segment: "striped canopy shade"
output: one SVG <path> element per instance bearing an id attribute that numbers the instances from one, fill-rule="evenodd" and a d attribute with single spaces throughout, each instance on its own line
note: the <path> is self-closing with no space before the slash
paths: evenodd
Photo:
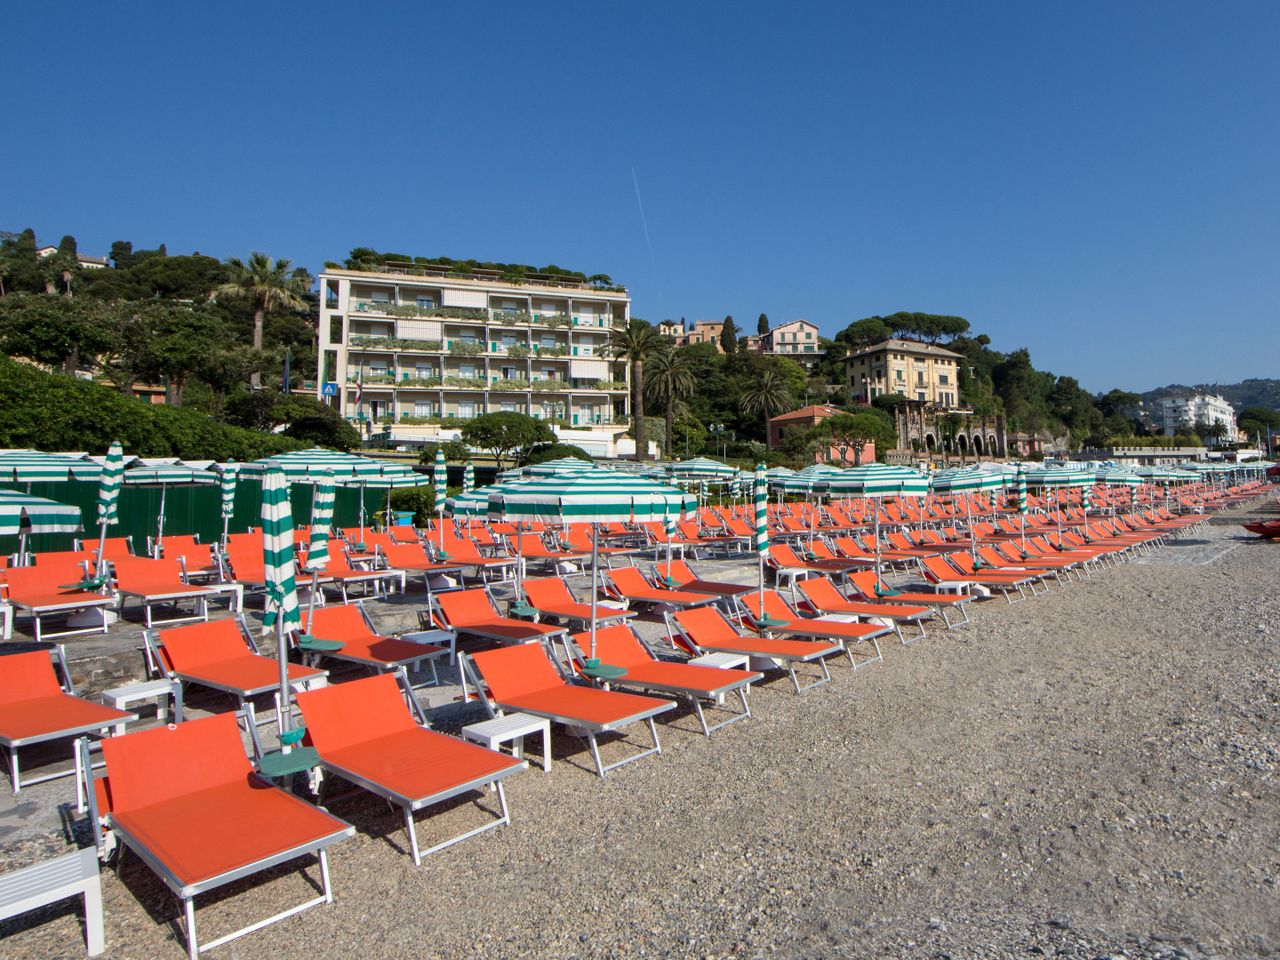
<path id="1" fill-rule="evenodd" d="M 116 525 L 119 521 L 118 502 L 124 465 L 122 446 L 119 442 L 113 442 L 109 448 L 99 481 L 99 490 L 97 506 L 97 518 L 100 526 Z"/>
<path id="2" fill-rule="evenodd" d="M 288 480 L 303 479 L 316 475 L 327 473 L 333 477 L 372 476 L 380 475 L 386 467 L 402 470 L 407 469 L 402 465 L 322 448 L 313 448 L 308 450 L 286 452 L 244 464 L 243 471 L 245 476 L 264 476 L 269 469 L 276 468 L 281 469 Z"/>
<path id="3" fill-rule="evenodd" d="M 878 463 L 871 463 L 839 471 L 839 476 L 831 475 L 827 477 L 828 489 L 832 496 L 887 497 L 891 496 L 914 497 L 923 497 L 929 494 L 929 479 L 925 474 L 904 467 Z"/>
<path id="4" fill-rule="evenodd" d="M 0 536 L 15 536 L 25 534 L 70 533 L 81 530 L 81 513 L 80 508 L 10 490 L 0 490 Z"/>
<path id="5" fill-rule="evenodd" d="M 433 466 L 433 485 L 435 509 L 437 513 L 443 513 L 447 494 L 447 465 L 445 456 L 442 449 L 437 449 Z"/>
<path id="6" fill-rule="evenodd" d="M 465 518 L 488 517 L 489 497 L 491 493 L 517 490 L 522 484 L 530 482 L 531 478 L 525 480 L 517 479 L 479 488 L 445 500 L 445 511 L 448 516 Z"/>
<path id="7" fill-rule="evenodd" d="M 807 495 L 826 492 L 828 488 L 828 483 L 825 477 L 815 474 L 806 475 L 801 473 L 769 480 L 769 487 L 788 493 Z"/>
<path id="8" fill-rule="evenodd" d="M 524 477 L 556 476 L 562 474 L 605 469 L 590 461 L 585 461 L 575 457 L 564 457 L 521 468 L 520 475 Z"/>
<path id="9" fill-rule="evenodd" d="M 1003 475 L 997 472 L 983 471 L 973 468 L 955 468 L 936 471 L 927 478 L 933 492 L 939 494 L 957 494 L 999 489 L 1003 489 L 1005 482 Z"/>
<path id="10" fill-rule="evenodd" d="M 463 477 L 463 493 L 467 493 L 474 489 L 475 485 L 475 473 L 473 464 L 469 459 L 465 466 Z"/>
<path id="11" fill-rule="evenodd" d="M 762 557 L 767 555 L 769 544 L 767 517 L 768 489 L 767 473 L 763 464 L 759 464 L 756 468 L 754 478 L 754 546 L 758 554 Z"/>
<path id="12" fill-rule="evenodd" d="M 1026 516 L 1028 512 L 1028 502 L 1026 476 L 1026 471 L 1022 464 L 1018 464 L 1015 478 L 1015 484 L 1017 511 L 1023 516 Z"/>
<path id="13" fill-rule="evenodd" d="M 721 462 L 706 457 L 699 457 L 677 463 L 669 467 L 669 472 L 672 477 L 678 479 L 691 479 L 714 481 L 718 480 L 729 481 L 737 475 L 737 469 Z"/>
<path id="14" fill-rule="evenodd" d="M 1195 472 L 1180 470 L 1169 466 L 1139 466 L 1133 471 L 1146 482 L 1161 483 L 1194 481 L 1200 478 Z"/>
<path id="15" fill-rule="evenodd" d="M 490 493 L 488 514 L 491 518 L 522 521 L 543 520 L 582 521 L 593 523 L 662 520 L 696 509 L 696 497 L 663 483 L 616 472 L 604 470 L 566 476 L 532 479 L 519 485 L 519 489 Z"/>
<path id="16" fill-rule="evenodd" d="M 1042 488 L 1080 488 L 1091 486 L 1094 481 L 1092 474 L 1086 470 L 1071 468 L 1041 467 L 1026 471 L 1026 481 L 1029 487 Z"/>
<path id="17" fill-rule="evenodd" d="M 797 472 L 787 467 L 776 467 L 766 470 L 766 478 L 771 481 L 777 479 L 794 475 Z"/>
<path id="18" fill-rule="evenodd" d="M 1097 482 L 1107 485 L 1116 486 L 1136 487 L 1144 482 L 1142 477 L 1136 472 L 1119 468 L 1104 468 L 1096 471 L 1094 477 Z"/>
<path id="19" fill-rule="evenodd" d="M 300 614 L 297 594 L 294 555 L 293 529 L 289 491 L 289 481 L 283 468 L 273 466 L 267 468 L 263 478 L 261 519 L 263 542 L 266 596 L 263 627 L 282 626 L 284 630 L 295 629 L 300 625 Z"/>
<path id="20" fill-rule="evenodd" d="M 40 481 L 91 480 L 98 479 L 103 469 L 102 465 L 79 454 L 62 454 L 31 450 L 0 451 L 0 481 L 25 483 Z"/>
<path id="21" fill-rule="evenodd" d="M 337 486 L 376 489 L 395 489 L 427 486 L 433 482 L 430 475 L 414 471 L 406 468 L 403 472 L 390 472 L 375 476 L 357 476 L 340 478 L 329 477 Z M 320 478 L 321 474 L 314 474 L 311 481 Z"/>
<path id="22" fill-rule="evenodd" d="M 220 483 L 220 477 L 211 471 L 199 470 L 179 464 L 144 466 L 125 470 L 123 476 L 123 483 L 131 485 L 162 486 L 186 486 Z"/>
<path id="23" fill-rule="evenodd" d="M 1225 473 L 1237 469 L 1237 464 L 1220 461 L 1190 461 L 1179 464 L 1179 469 L 1200 474 Z"/>
<path id="24" fill-rule="evenodd" d="M 238 478 L 240 471 L 240 465 L 233 462 L 229 462 L 219 467 L 221 491 L 221 518 L 230 519 L 234 513 L 236 491 Z"/>
<path id="25" fill-rule="evenodd" d="M 329 541 L 335 502 L 335 486 L 333 478 L 321 476 L 316 481 L 313 493 L 310 523 L 309 545 L 305 570 L 316 571 L 325 568 L 330 560 Z"/>

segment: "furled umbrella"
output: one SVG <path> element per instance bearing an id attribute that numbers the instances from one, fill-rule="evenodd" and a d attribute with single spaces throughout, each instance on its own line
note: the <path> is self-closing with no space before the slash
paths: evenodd
<path id="1" fill-rule="evenodd" d="M 300 613 L 296 586 L 295 557 L 289 483 L 282 468 L 274 466 L 267 469 L 263 478 L 261 516 L 266 595 L 263 628 L 275 631 L 279 664 L 280 723 L 283 742 L 287 750 L 289 742 L 283 738 L 290 728 L 290 689 L 288 677 L 287 633 L 300 627 Z"/>
<path id="2" fill-rule="evenodd" d="M 447 496 L 447 464 L 443 450 L 438 448 L 435 455 L 433 468 L 434 506 L 439 526 L 439 539 L 442 558 L 444 549 L 444 517 L 445 503 Z"/>
<path id="3" fill-rule="evenodd" d="M 220 512 L 223 526 L 221 543 L 225 546 L 228 540 L 230 522 L 234 514 L 236 493 L 240 469 L 240 465 L 231 461 L 218 466 L 217 471 L 220 476 Z"/>
<path id="4" fill-rule="evenodd" d="M 1028 503 L 1026 473 L 1024 465 L 1019 462 L 1015 478 L 1016 504 L 1019 517 L 1023 551 L 1026 551 L 1026 539 L 1025 524 L 1028 511 Z"/>
<path id="5" fill-rule="evenodd" d="M 760 611 L 764 612 L 764 603 L 765 563 L 769 547 L 768 522 L 768 481 L 765 467 L 762 463 L 757 465 L 754 476 L 753 488 L 754 492 L 754 516 L 753 545 L 757 554 L 758 568 L 758 580 L 760 595 Z"/>
<path id="6" fill-rule="evenodd" d="M 312 574 L 306 625 L 309 633 L 317 600 L 319 574 L 330 562 L 330 548 L 329 543 L 335 503 L 335 485 L 333 476 L 317 478 L 313 491 L 308 548 L 304 570 Z"/>
<path id="7" fill-rule="evenodd" d="M 473 490 L 475 486 L 475 474 L 473 462 L 468 460 L 465 466 L 463 476 L 462 489 L 463 493 L 467 493 Z"/>
<path id="8" fill-rule="evenodd" d="M 99 481 L 99 488 L 97 506 L 97 515 L 99 526 L 99 541 L 95 571 L 101 575 L 108 526 L 119 523 L 118 503 L 124 465 L 122 446 L 117 440 L 110 445 Z"/>

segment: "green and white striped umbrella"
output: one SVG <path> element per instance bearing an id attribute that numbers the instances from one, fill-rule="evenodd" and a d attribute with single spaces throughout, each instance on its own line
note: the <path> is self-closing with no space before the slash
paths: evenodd
<path id="1" fill-rule="evenodd" d="M 475 473 L 473 464 L 469 459 L 465 466 L 464 470 L 462 488 L 464 494 L 472 491 L 475 487 Z"/>
<path id="2" fill-rule="evenodd" d="M 445 500 L 445 511 L 448 516 L 469 518 L 488 517 L 489 497 L 491 493 L 518 489 L 521 484 L 528 482 L 528 480 L 514 479 L 502 483 L 481 487 Z"/>
<path id="3" fill-rule="evenodd" d="M 297 595 L 294 554 L 293 528 L 288 479 L 280 467 L 269 467 L 263 477 L 261 521 L 263 537 L 266 601 L 263 627 L 277 627 L 277 637 L 301 624 Z M 282 690 L 282 695 L 287 697 L 287 690 Z"/>
<path id="4" fill-rule="evenodd" d="M 234 514 L 236 492 L 238 479 L 240 472 L 240 465 L 234 462 L 229 462 L 219 466 L 218 471 L 220 475 L 220 515 L 225 520 L 229 520 Z"/>
<path id="5" fill-rule="evenodd" d="M 1005 488 L 1005 478 L 999 473 L 970 468 L 954 468 L 937 471 L 928 476 L 929 485 L 935 494 L 957 494 L 984 491 Z"/>
<path id="6" fill-rule="evenodd" d="M 1015 483 L 1017 510 L 1020 515 L 1024 517 L 1028 514 L 1028 503 L 1026 473 L 1025 468 L 1019 463 L 1015 478 Z"/>
<path id="7" fill-rule="evenodd" d="M 1093 489 L 1092 485 L 1087 485 L 1082 488 L 1082 507 L 1087 512 L 1092 507 Z"/>
<path id="8" fill-rule="evenodd" d="M 161 464 L 161 465 L 133 467 L 123 472 L 123 483 L 130 485 L 159 486 L 194 486 L 219 483 L 219 476 L 211 471 L 195 469 L 181 464 Z"/>
<path id="9" fill-rule="evenodd" d="M 314 486 L 310 522 L 308 553 L 305 569 L 310 572 L 316 572 L 326 567 L 330 559 L 329 544 L 335 501 L 335 486 L 333 478 L 321 476 L 317 478 Z"/>
<path id="10" fill-rule="evenodd" d="M 12 536 L 54 533 L 71 533 L 81 530 L 81 508 L 10 490 L 0 490 L 0 536 Z"/>
<path id="11" fill-rule="evenodd" d="M 99 480 L 99 489 L 97 507 L 97 516 L 99 524 L 104 530 L 106 526 L 114 525 L 119 522 L 118 502 L 124 467 L 122 446 L 118 441 L 111 444 Z"/>
<path id="12" fill-rule="evenodd" d="M 670 474 L 673 478 L 685 480 L 728 481 L 737 475 L 737 469 L 721 462 L 706 457 L 697 457 L 674 464 L 668 468 Z"/>
<path id="13" fill-rule="evenodd" d="M 390 473 L 402 473 L 410 470 L 405 465 L 322 448 L 314 448 L 306 450 L 286 452 L 244 464 L 243 471 L 245 476 L 262 476 L 273 467 L 281 469 L 289 480 L 303 480 L 317 475 L 328 474 L 335 478 L 362 476 L 375 477 Z"/>
<path id="14" fill-rule="evenodd" d="M 444 547 L 444 514 L 447 496 L 447 464 L 443 450 L 438 448 L 436 452 L 433 467 L 433 477 L 434 509 L 437 514 L 437 521 L 439 528 L 439 542 L 442 554 Z"/>
<path id="15" fill-rule="evenodd" d="M 776 467 L 766 470 L 766 476 L 769 481 L 794 475 L 797 471 L 784 467 Z"/>
<path id="16" fill-rule="evenodd" d="M 1135 487 L 1140 485 L 1144 482 L 1142 477 L 1134 471 L 1111 467 L 1100 469 L 1095 472 L 1094 477 L 1097 482 L 1111 486 L 1118 486 Z"/>
<path id="17" fill-rule="evenodd" d="M 763 464 L 759 464 L 756 469 L 754 477 L 754 546 L 757 553 L 762 560 L 768 551 L 769 545 L 767 508 L 768 500 L 768 486 L 767 473 Z"/>
<path id="18" fill-rule="evenodd" d="M 828 491 L 832 496 L 858 496 L 878 498 L 894 496 L 905 497 L 923 497 L 928 495 L 930 486 L 929 477 L 922 473 L 900 466 L 878 463 L 871 463 L 838 471 L 838 475 L 827 475 Z"/>
<path id="19" fill-rule="evenodd" d="M 1029 487 L 1051 489 L 1082 488 L 1093 484 L 1093 475 L 1085 470 L 1072 468 L 1041 467 L 1026 471 L 1026 481 Z"/>
<path id="20" fill-rule="evenodd" d="M 1200 478 L 1197 473 L 1164 466 L 1153 465 L 1138 467 L 1133 471 L 1145 481 L 1155 483 L 1186 482 L 1194 481 Z"/>
<path id="21" fill-rule="evenodd" d="M 64 454 L 30 450 L 0 450 L 0 481 L 27 483 L 41 481 L 90 480 L 98 479 L 103 469 L 102 465 L 80 454 Z"/>
<path id="22" fill-rule="evenodd" d="M 521 468 L 520 477 L 535 477 L 556 476 L 605 469 L 591 461 L 587 461 L 574 457 L 564 457 Z"/>

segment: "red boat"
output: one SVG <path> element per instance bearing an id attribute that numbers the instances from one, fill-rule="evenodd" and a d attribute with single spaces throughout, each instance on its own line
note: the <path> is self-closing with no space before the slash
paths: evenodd
<path id="1" fill-rule="evenodd" d="M 1274 521 L 1256 522 L 1245 522 L 1241 524 L 1245 529 L 1266 538 L 1275 539 L 1280 539 L 1280 520 L 1272 520 Z"/>

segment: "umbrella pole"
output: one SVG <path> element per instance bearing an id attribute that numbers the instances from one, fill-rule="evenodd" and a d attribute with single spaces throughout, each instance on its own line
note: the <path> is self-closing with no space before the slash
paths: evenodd
<path id="1" fill-rule="evenodd" d="M 100 534 L 95 566 L 94 575 L 97 576 L 101 573 L 105 547 L 105 542 L 107 531 L 107 524 L 105 518 L 100 524 Z"/>
<path id="2" fill-rule="evenodd" d="M 316 605 L 316 595 L 318 587 L 318 580 L 319 568 L 312 569 L 312 579 L 310 588 L 310 592 L 306 625 L 306 632 L 310 633 L 312 626 L 314 612 Z"/>
<path id="3" fill-rule="evenodd" d="M 598 525 L 593 524 L 591 568 L 591 591 L 590 595 L 591 617 L 590 658 L 596 661 L 597 619 L 597 612 L 598 592 L 597 588 L 598 554 Z"/>
<path id="4" fill-rule="evenodd" d="M 877 585 L 883 585 L 881 577 L 881 560 L 880 527 L 879 498 L 872 498 L 874 517 L 875 564 Z"/>
<path id="5" fill-rule="evenodd" d="M 167 485 L 162 484 L 157 530 L 157 536 L 153 551 L 154 557 L 159 558 L 162 553 L 162 546 Z"/>
<path id="6" fill-rule="evenodd" d="M 516 578 L 515 590 L 517 603 L 521 602 L 521 595 L 524 567 L 524 562 L 522 544 L 522 533 L 523 529 L 521 520 L 516 522 L 517 540 L 517 555 Z"/>
<path id="7" fill-rule="evenodd" d="M 965 497 L 966 510 L 970 543 L 970 547 L 971 559 L 976 562 L 977 557 L 976 552 L 976 536 L 973 523 L 972 512 L 972 493 Z"/>
<path id="8" fill-rule="evenodd" d="M 1023 552 L 1025 553 L 1026 549 L 1025 514 L 1020 513 L 1020 528 Z"/>
<path id="9" fill-rule="evenodd" d="M 279 664 L 279 690 L 278 729 L 282 736 L 290 727 L 289 700 L 290 695 L 288 675 L 288 661 L 285 635 L 283 601 L 276 613 L 276 629 L 277 653 Z M 291 752 L 291 745 L 281 742 L 281 753 Z"/>

